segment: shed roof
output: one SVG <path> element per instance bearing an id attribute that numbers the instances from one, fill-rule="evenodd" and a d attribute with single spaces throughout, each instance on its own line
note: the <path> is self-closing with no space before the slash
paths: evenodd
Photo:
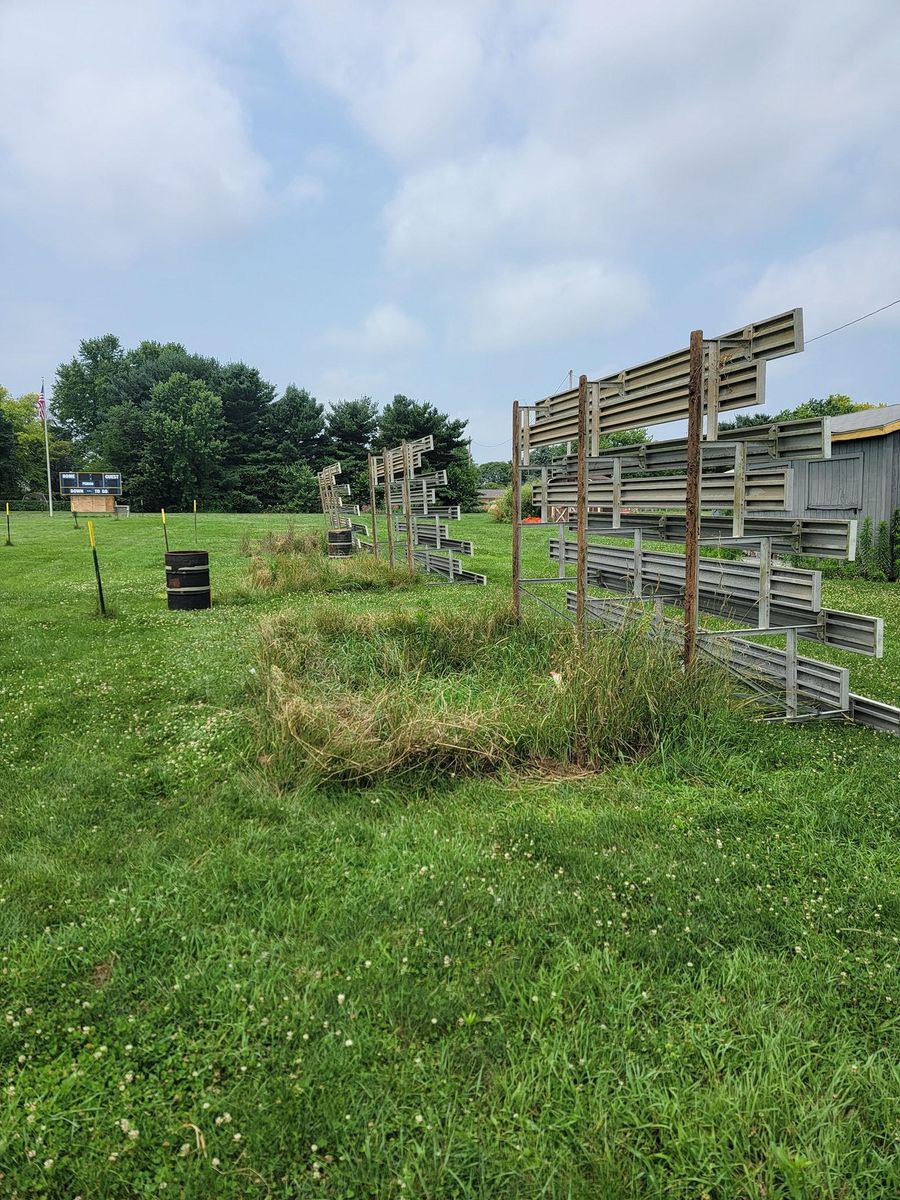
<path id="1" fill-rule="evenodd" d="M 864 410 L 831 418 L 832 441 L 843 441 L 887 435 L 900 429 L 900 404 Z"/>

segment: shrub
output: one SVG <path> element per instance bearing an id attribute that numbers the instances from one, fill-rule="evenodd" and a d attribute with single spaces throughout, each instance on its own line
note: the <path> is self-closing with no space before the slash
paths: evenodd
<path id="1" fill-rule="evenodd" d="M 857 558 L 860 574 L 865 578 L 870 578 L 875 568 L 874 554 L 873 525 L 871 517 L 867 516 L 864 520 L 860 533 Z"/>
<path id="2" fill-rule="evenodd" d="M 511 484 L 504 489 L 501 496 L 494 500 L 489 506 L 487 511 L 494 521 L 504 523 L 511 523 L 513 510 L 513 488 Z M 522 485 L 521 496 L 521 518 L 537 515 L 537 510 L 533 503 L 533 489 L 532 484 L 526 483 Z"/>
<path id="3" fill-rule="evenodd" d="M 875 577 L 884 580 L 893 579 L 893 554 L 891 540 L 891 529 L 888 521 L 883 520 L 879 523 L 874 552 Z"/>

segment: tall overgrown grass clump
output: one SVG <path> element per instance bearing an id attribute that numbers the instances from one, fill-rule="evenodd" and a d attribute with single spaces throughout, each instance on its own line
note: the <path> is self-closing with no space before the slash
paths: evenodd
<path id="1" fill-rule="evenodd" d="M 421 585 L 423 577 L 403 566 L 394 566 L 367 553 L 359 553 L 343 558 L 330 558 L 325 554 L 326 543 L 322 534 L 289 531 L 278 533 L 270 533 L 259 539 L 243 539 L 242 550 L 250 558 L 245 589 L 251 593 L 292 594 L 373 591 L 414 588 Z"/>
<path id="2" fill-rule="evenodd" d="M 569 627 L 536 620 L 517 624 L 506 609 L 496 610 L 475 623 L 464 614 L 351 614 L 321 606 L 310 613 L 282 612 L 263 623 L 260 649 L 261 757 L 279 782 L 356 785 L 415 774 L 417 784 L 513 769 L 596 771 L 610 764 L 700 744 L 732 722 L 737 704 L 729 679 L 713 666 L 701 666 L 686 675 L 675 651 L 650 637 L 645 626 L 594 637 L 585 651 L 580 650 Z"/>
<path id="3" fill-rule="evenodd" d="M 244 534 L 241 539 L 240 548 L 242 554 L 249 557 L 325 554 L 327 542 L 324 532 L 318 531 L 299 530 L 292 526 L 284 530 L 269 531 L 262 535 Z"/>

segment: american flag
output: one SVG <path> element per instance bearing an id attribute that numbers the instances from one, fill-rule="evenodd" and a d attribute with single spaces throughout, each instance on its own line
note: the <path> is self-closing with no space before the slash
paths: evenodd
<path id="1" fill-rule="evenodd" d="M 46 419 L 46 411 L 44 389 L 44 383 L 42 379 L 41 389 L 38 397 L 37 406 L 37 410 L 39 418 L 43 423 Z"/>

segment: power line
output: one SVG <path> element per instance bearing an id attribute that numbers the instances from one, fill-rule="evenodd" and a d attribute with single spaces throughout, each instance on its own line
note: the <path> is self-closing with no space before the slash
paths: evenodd
<path id="1" fill-rule="evenodd" d="M 848 322 L 816 336 L 805 340 L 806 345 L 849 327 L 900 303 L 900 298 L 893 301 Z"/>

